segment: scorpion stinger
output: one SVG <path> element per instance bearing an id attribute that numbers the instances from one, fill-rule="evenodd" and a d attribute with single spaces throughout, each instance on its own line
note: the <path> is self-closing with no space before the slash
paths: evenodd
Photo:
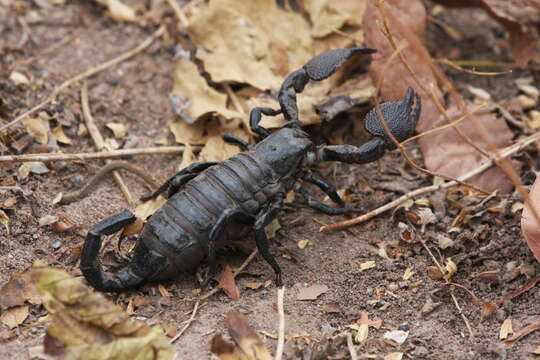
<path id="1" fill-rule="evenodd" d="M 339 67 L 349 58 L 354 55 L 372 54 L 378 50 L 370 47 L 352 47 L 354 48 L 336 49 L 324 52 L 313 58 L 300 69 L 293 72 L 285 79 L 278 93 L 278 100 L 280 104 L 280 109 L 265 108 L 257 107 L 253 109 L 250 114 L 250 126 L 252 131 L 264 138 L 268 136 L 270 132 L 259 124 L 262 118 L 262 115 L 275 116 L 283 113 L 284 117 L 287 122 L 293 122 L 293 127 L 299 127 L 298 109 L 296 95 L 302 92 L 309 81 L 321 81 L 334 74 Z"/>

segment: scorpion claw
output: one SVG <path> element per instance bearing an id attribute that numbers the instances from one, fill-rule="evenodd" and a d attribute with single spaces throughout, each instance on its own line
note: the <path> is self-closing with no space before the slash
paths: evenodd
<path id="1" fill-rule="evenodd" d="M 325 79 L 332 75 L 347 59 L 353 55 L 367 54 L 371 54 L 377 51 L 376 49 L 369 47 L 354 47 L 352 48 L 334 49 L 320 54 L 312 59 L 304 65 L 304 69 L 311 80 L 320 81 Z"/>

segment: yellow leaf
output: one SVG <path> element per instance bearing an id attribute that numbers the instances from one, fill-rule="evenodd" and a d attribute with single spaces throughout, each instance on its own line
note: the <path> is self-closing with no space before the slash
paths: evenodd
<path id="1" fill-rule="evenodd" d="M 19 306 L 11 308 L 2 312 L 2 314 L 0 317 L 0 321 L 6 325 L 11 329 L 12 329 L 20 325 L 27 317 L 29 313 L 29 305 L 22 305 L 24 306 Z"/>
<path id="2" fill-rule="evenodd" d="M 160 208 L 161 208 L 166 201 L 165 197 L 160 196 L 141 203 L 135 208 L 134 213 L 137 218 L 135 222 L 125 227 L 122 233 L 121 237 L 132 235 L 140 232 L 147 218 Z"/>
<path id="3" fill-rule="evenodd" d="M 415 271 L 413 271 L 414 267 L 412 265 L 405 270 L 403 277 L 403 280 L 409 280 L 415 273 Z"/>
<path id="4" fill-rule="evenodd" d="M 222 161 L 227 159 L 240 152 L 240 149 L 236 146 L 226 143 L 223 139 L 221 134 L 214 135 L 209 137 L 205 145 L 201 151 L 198 158 L 202 161 Z M 241 130 L 237 130 L 232 132 L 234 134 L 247 141 L 247 134 Z"/>
<path id="5" fill-rule="evenodd" d="M 120 21 L 133 22 L 138 22 L 138 18 L 134 10 L 130 7 L 118 0 L 99 0 L 97 1 L 107 6 L 110 13 L 110 16 L 116 20 Z"/>
<path id="6" fill-rule="evenodd" d="M 310 244 L 310 241 L 308 240 L 303 239 L 303 240 L 298 241 L 297 245 L 300 249 L 304 249 L 306 247 Z"/>
<path id="7" fill-rule="evenodd" d="M 450 259 L 447 259 L 446 269 L 447 273 L 444 275 L 444 279 L 447 280 L 448 280 L 457 272 L 458 268 L 456 264 Z"/>
<path id="8" fill-rule="evenodd" d="M 42 119 L 38 117 L 33 118 L 27 117 L 22 120 L 22 122 L 25 126 L 30 135 L 34 137 L 38 143 L 43 144 L 48 144 L 48 136 L 49 126 L 48 121 Z"/>
<path id="9" fill-rule="evenodd" d="M 150 327 L 143 323 L 130 320 L 127 314 L 123 312 L 121 307 L 111 302 L 101 294 L 93 291 L 64 271 L 48 267 L 40 270 L 40 275 L 37 284 L 53 324 L 47 329 L 46 336 L 65 352 L 63 358 L 85 360 L 95 359 L 110 360 L 126 360 L 130 359 L 141 360 L 167 360 L 172 357 L 173 351 L 170 343 L 162 330 L 156 327 Z"/>
<path id="10" fill-rule="evenodd" d="M 158 289 L 161 295 L 165 297 L 171 297 L 172 295 L 162 284 L 158 284 Z"/>
<path id="11" fill-rule="evenodd" d="M 106 126 L 108 128 L 112 131 L 116 139 L 121 139 L 125 137 L 127 133 L 127 129 L 125 125 L 120 123 L 107 123 Z"/>
<path id="12" fill-rule="evenodd" d="M 368 262 L 361 263 L 360 266 L 360 270 L 362 271 L 370 269 L 376 267 L 376 262 L 374 261 L 366 261 Z"/>
<path id="13" fill-rule="evenodd" d="M 6 229 L 8 236 L 10 233 L 9 222 L 9 218 L 5 212 L 1 209 L 0 210 L 0 223 L 2 223 Z"/>
<path id="14" fill-rule="evenodd" d="M 384 358 L 384 360 L 400 360 L 402 359 L 404 354 L 400 352 L 394 352 L 387 354 Z"/>
<path id="15" fill-rule="evenodd" d="M 512 321 L 511 317 L 508 317 L 508 318 L 504 320 L 501 326 L 499 335 L 499 339 L 503 340 L 507 338 L 509 335 L 514 333 L 512 325 Z"/>
<path id="16" fill-rule="evenodd" d="M 72 140 L 66 136 L 63 130 L 63 128 L 61 124 L 60 124 L 56 127 L 52 129 L 54 130 L 51 131 L 53 135 L 56 139 L 59 142 L 63 144 L 70 145 L 72 144 Z"/>

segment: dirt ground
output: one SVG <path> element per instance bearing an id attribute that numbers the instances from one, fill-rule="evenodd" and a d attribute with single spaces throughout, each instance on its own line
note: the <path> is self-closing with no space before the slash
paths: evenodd
<path id="1" fill-rule="evenodd" d="M 285 359 L 350 359 L 343 332 L 367 310 L 370 317 L 384 320 L 380 330 L 371 328 L 369 338 L 358 347 L 358 354 L 370 354 L 379 359 L 392 352 L 404 352 L 404 359 L 517 359 L 536 358 L 531 352 L 540 344 L 540 332 L 533 333 L 508 349 L 498 338 L 501 324 L 510 315 L 516 331 L 540 316 L 540 292 L 537 287 L 509 301 L 487 319 L 481 319 L 481 306 L 475 306 L 466 292 L 458 289 L 453 291 L 474 333 L 472 337 L 441 280 L 433 280 L 428 271 L 435 263 L 418 240 L 425 240 L 439 261 L 450 256 L 459 268 L 452 281 L 470 290 L 482 301 L 495 301 L 508 292 L 519 288 L 540 272 L 540 268 L 524 245 L 519 227 L 520 211 L 512 212 L 511 205 L 519 199 L 512 194 L 507 205 L 501 205 L 506 198 L 496 198 L 485 204 L 485 209 L 500 206 L 501 211 L 487 211 L 474 218 L 457 233 L 448 233 L 459 211 L 459 204 L 477 205 L 479 201 L 455 191 L 451 202 L 445 192 L 428 195 L 437 217 L 437 223 L 415 228 L 415 240 L 400 240 L 399 222 L 408 223 L 404 210 L 384 214 L 365 224 L 341 231 L 319 233 L 318 228 L 337 219 L 317 213 L 298 202 L 289 205 L 278 217 L 282 225 L 271 247 L 283 270 L 287 286 L 285 302 L 286 334 L 293 336 L 285 344 Z M 91 2 L 74 1 L 53 10 L 32 5 L 22 16 L 31 33 L 25 41 L 20 20 L 6 7 L 0 7 L 0 83 L 0 117 L 10 119 L 5 114 L 29 108 L 50 93 L 54 86 L 74 75 L 138 45 L 149 35 L 144 29 L 112 20 Z M 9 196 L 17 196 L 17 204 L 9 211 L 11 235 L 0 226 L 0 285 L 39 259 L 78 275 L 77 259 L 72 250 L 81 246 L 87 230 L 98 221 L 127 207 L 127 203 L 113 180 L 107 180 L 89 197 L 67 206 L 52 205 L 53 198 L 60 192 L 78 188 L 103 166 L 103 161 L 51 163 L 49 173 L 15 181 L 28 195 L 0 191 L 0 204 Z M 168 126 L 174 116 L 168 96 L 173 85 L 174 43 L 160 40 L 143 53 L 87 80 L 92 112 L 103 133 L 105 122 L 121 122 L 129 127 L 128 147 L 153 146 L 156 139 L 167 138 L 171 145 L 174 141 Z M 235 302 L 220 292 L 202 304 L 193 324 L 174 345 L 178 359 L 210 359 L 210 341 L 216 332 L 226 333 L 225 314 L 233 310 L 247 315 L 254 329 L 277 335 L 276 290 L 274 284 L 254 290 L 245 286 L 250 282 L 264 282 L 273 278 L 271 270 L 258 256 L 238 279 L 241 299 Z M 325 165 L 319 169 L 338 183 L 340 189 L 346 189 L 348 202 L 367 211 L 394 199 L 406 191 L 430 184 L 431 179 L 410 169 L 398 152 L 392 152 L 377 162 L 363 166 Z M 442 55 L 458 47 L 462 59 L 491 59 L 495 61 L 512 61 L 506 53 L 493 53 L 490 43 L 505 36 L 499 25 L 479 11 L 444 11 L 442 20 L 460 29 L 465 38 L 460 41 L 452 40 L 440 27 L 432 23 L 429 27 L 428 43 L 434 54 Z M 135 309 L 134 318 L 162 326 L 173 336 L 190 316 L 199 282 L 192 273 L 164 285 L 174 295 L 166 299 L 152 286 L 110 298 L 125 306 L 134 295 L 149 296 L 149 303 Z M 42 343 L 46 325 L 35 322 L 45 313 L 42 307 L 32 307 L 30 316 L 0 344 L 0 359 L 29 359 L 28 349 Z M 538 85 L 539 73 L 531 70 L 517 70 L 512 73 L 496 77 L 483 77 L 448 71 L 456 87 L 466 95 L 466 84 L 484 88 L 498 101 L 518 94 L 513 79 L 532 76 Z M 71 146 L 60 145 L 63 152 L 91 152 L 94 146 L 89 136 L 76 137 L 78 123 L 82 121 L 79 85 L 61 93 L 58 99 L 66 114 L 67 135 L 76 140 Z M 180 159 L 174 156 L 137 156 L 131 160 L 163 180 L 173 174 Z M 43 215 L 65 213 L 77 225 L 73 231 L 58 233 L 37 223 Z M 525 183 L 531 184 L 533 170 L 525 164 L 539 155 L 534 149 L 528 149 L 512 160 Z M 32 80 L 29 87 L 15 87 L 7 78 L 17 63 L 35 57 L 31 64 L 16 66 Z M 312 301 L 296 301 L 298 289 L 317 284 L 327 285 L 328 291 Z M 407 340 L 399 347 L 383 341 L 384 332 L 399 329 L 409 332 Z M 247 254 L 232 250 L 221 255 L 220 261 L 239 266 Z M 147 192 L 138 179 L 125 174 L 128 187 L 137 198 Z M 0 164 L 0 181 L 16 177 L 18 164 Z M 454 240 L 452 248 L 440 249 L 438 239 L 442 234 Z M 375 260 L 376 267 L 362 271 L 359 264 Z M 411 266 L 415 273 L 409 280 L 403 280 L 404 271 Z M 52 51 L 40 54 L 67 37 L 66 42 Z M 494 277 L 486 278 L 478 275 L 493 270 L 499 271 Z M 275 348 L 276 340 L 262 336 L 271 349 Z M 301 250 L 297 245 L 300 240 L 309 240 L 309 245 Z M 381 258 L 379 248 L 385 248 L 389 258 Z M 412 175 L 410 180 L 399 172 L 399 167 Z M 4 154 L 15 154 L 14 149 L 0 148 Z M 24 153 L 38 152 L 44 149 L 35 146 Z M 434 306 L 433 311 L 427 313 L 426 306 Z M 7 5 L 10 1 L 0 0 L 0 5 Z"/>

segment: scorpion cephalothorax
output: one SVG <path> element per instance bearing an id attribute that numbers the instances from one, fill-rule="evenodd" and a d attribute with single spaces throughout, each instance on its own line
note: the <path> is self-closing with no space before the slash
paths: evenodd
<path id="1" fill-rule="evenodd" d="M 146 199 L 167 191 L 168 201 L 149 218 L 142 231 L 131 262 L 114 275 L 106 275 L 98 261 L 102 235 L 113 234 L 134 221 L 136 217 L 127 210 L 101 221 L 88 232 L 81 255 L 81 269 L 88 282 L 97 289 L 104 291 L 120 291 L 150 281 L 175 277 L 178 273 L 195 268 L 205 257 L 209 260 L 205 283 L 209 281 L 216 268 L 216 250 L 223 246 L 228 237 L 238 235 L 238 227 L 252 227 L 259 252 L 274 270 L 278 287 L 282 284 L 280 267 L 268 249 L 268 241 L 263 228 L 275 218 L 283 204 L 287 192 L 293 190 L 301 193 L 311 207 L 326 214 L 333 215 L 351 213 L 359 210 L 346 207 L 333 186 L 325 180 L 314 176 L 309 171 L 310 166 L 319 161 L 336 161 L 359 164 L 373 161 L 380 158 L 386 150 L 396 148 L 373 109 L 366 117 L 365 128 L 374 138 L 359 147 L 348 145 L 315 145 L 300 127 L 296 98 L 310 80 L 320 81 L 332 75 L 343 62 L 353 55 L 374 53 L 375 49 L 364 47 L 333 50 L 320 54 L 285 79 L 278 95 L 280 109 L 254 108 L 250 114 L 250 124 L 252 131 L 264 139 L 253 146 L 231 134 L 224 134 L 225 141 L 241 147 L 244 151 L 223 162 L 197 162 L 178 172 Z M 388 127 L 399 142 L 411 137 L 420 115 L 420 98 L 409 88 L 404 100 L 382 104 L 381 110 Z M 272 133 L 259 124 L 263 115 L 275 116 L 282 112 L 287 125 Z M 314 184 L 329 196 L 339 207 L 335 208 L 318 201 L 304 186 L 304 182 Z"/>

